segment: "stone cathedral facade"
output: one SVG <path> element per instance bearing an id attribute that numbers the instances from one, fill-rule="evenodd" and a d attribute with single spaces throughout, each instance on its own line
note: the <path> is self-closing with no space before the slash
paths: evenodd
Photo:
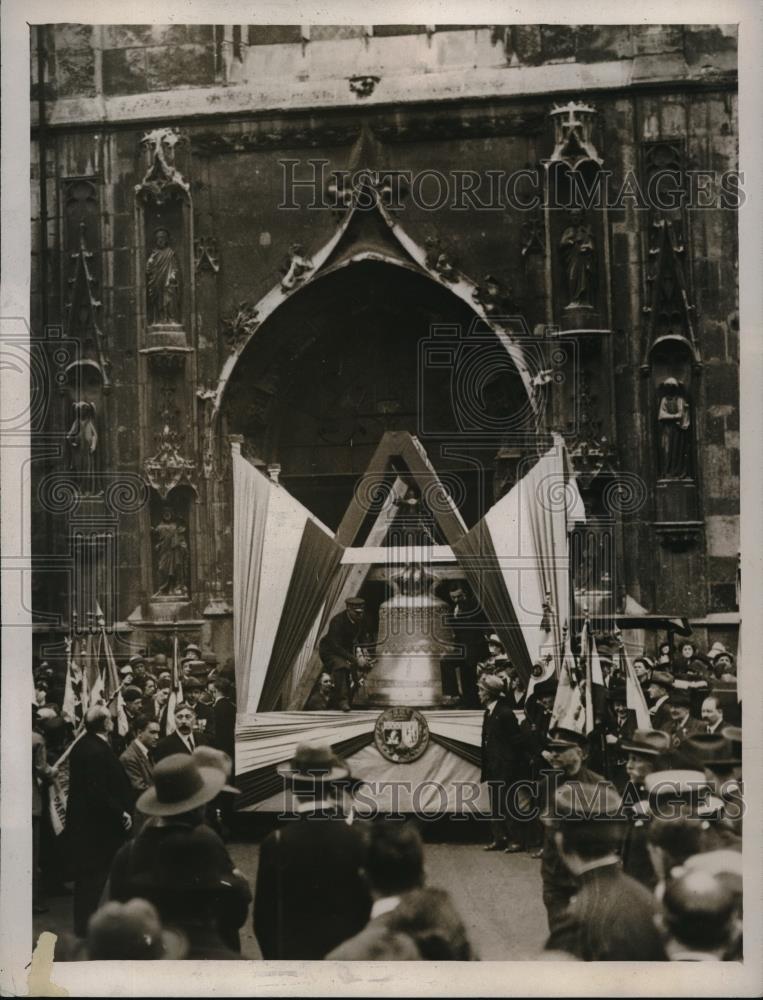
<path id="1" fill-rule="evenodd" d="M 231 441 L 334 529 L 385 431 L 415 433 L 471 526 L 517 479 L 552 431 L 563 433 L 589 515 L 571 545 L 576 608 L 590 607 L 605 628 L 616 612 L 627 613 L 651 653 L 659 636 L 655 616 L 686 616 L 700 640 L 737 646 L 739 474 L 737 59 L 735 29 L 723 26 L 384 25 L 380 26 L 60 25 L 32 29 L 32 328 L 41 403 L 34 415 L 33 511 L 35 632 L 39 655 L 60 656 L 63 636 L 101 611 L 118 636 L 118 652 L 168 650 L 175 629 L 225 660 L 233 652 Z M 482 345 L 472 366 L 469 344 Z"/>

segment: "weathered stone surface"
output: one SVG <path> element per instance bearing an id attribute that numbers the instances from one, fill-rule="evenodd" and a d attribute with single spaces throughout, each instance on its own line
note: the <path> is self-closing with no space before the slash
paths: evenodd
<path id="1" fill-rule="evenodd" d="M 155 26 L 149 25 L 129 24 L 131 25 L 104 25 L 103 48 L 123 48 L 146 45 L 151 43 Z"/>
<path id="2" fill-rule="evenodd" d="M 311 42 L 318 42 L 322 41 L 355 38 L 360 38 L 364 36 L 365 30 L 362 25 L 313 25 L 310 29 L 310 36 Z"/>
<path id="3" fill-rule="evenodd" d="M 575 44 L 576 26 L 570 25 L 540 25 L 542 51 L 544 60 L 571 59 L 575 57 Z"/>
<path id="4" fill-rule="evenodd" d="M 586 63 L 608 60 L 614 60 L 631 57 L 633 53 L 633 42 L 631 34 L 632 28 L 627 25 L 581 25 L 577 27 L 575 40 L 577 61 Z"/>
<path id="5" fill-rule="evenodd" d="M 521 64 L 536 65 L 541 62 L 543 55 L 540 25 L 513 25 L 511 28 L 510 39 L 507 45 L 507 56 L 515 55 Z"/>
<path id="6" fill-rule="evenodd" d="M 249 29 L 249 45 L 257 45 L 300 43 L 302 38 L 300 25 L 271 25 L 251 25 Z"/>
<path id="7" fill-rule="evenodd" d="M 146 51 L 148 87 L 152 90 L 167 90 L 178 87 L 189 86 L 207 86 L 214 82 L 215 74 L 214 51 L 211 46 L 185 44 L 187 45 L 148 47 Z"/>
<path id="8" fill-rule="evenodd" d="M 59 97 L 85 96 L 91 96 L 95 94 L 95 64 L 94 53 L 92 49 L 79 50 L 71 49 L 67 49 L 56 52 L 56 71 L 57 91 Z"/>
<path id="9" fill-rule="evenodd" d="M 735 556 L 739 549 L 739 528 L 738 517 L 712 516 L 706 518 L 705 523 L 708 555 L 715 556 Z"/>
<path id="10" fill-rule="evenodd" d="M 55 25 L 55 44 L 56 50 L 63 49 L 88 49 L 92 46 L 94 26 L 89 24 L 79 24 L 75 23 L 67 24 L 63 23 Z"/>
<path id="11" fill-rule="evenodd" d="M 140 48 L 107 50 L 103 51 L 103 69 L 104 93 L 116 95 L 144 93 L 148 88 L 146 69 L 146 56 L 145 49 Z"/>
<path id="12" fill-rule="evenodd" d="M 682 25 L 662 24 L 654 25 L 637 25 L 632 27 L 631 34 L 635 55 L 647 55 L 670 52 L 683 51 L 683 29 Z"/>

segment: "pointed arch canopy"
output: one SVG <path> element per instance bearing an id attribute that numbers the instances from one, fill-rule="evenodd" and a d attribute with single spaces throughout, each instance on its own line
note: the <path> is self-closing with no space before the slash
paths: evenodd
<path id="1" fill-rule="evenodd" d="M 289 299 L 307 286 L 354 263 L 371 260 L 407 269 L 428 278 L 463 301 L 482 323 L 493 332 L 513 363 L 523 384 L 533 416 L 537 419 L 540 406 L 538 383 L 530 367 L 525 351 L 510 324 L 488 314 L 478 298 L 478 285 L 466 275 L 454 269 L 447 281 L 427 264 L 427 252 L 407 234 L 396 218 L 376 198 L 374 210 L 361 210 L 378 212 L 385 229 L 397 244 L 398 253 L 384 253 L 374 249 L 361 248 L 333 263 L 331 259 L 359 210 L 357 196 L 333 236 L 305 262 L 306 274 L 297 281 L 276 283 L 253 307 L 252 313 L 257 319 L 226 360 L 213 393 L 212 421 L 217 422 L 225 394 L 237 364 L 249 344 L 266 321 Z M 511 316 L 512 325 L 521 322 L 523 335 L 530 336 L 525 321 Z"/>

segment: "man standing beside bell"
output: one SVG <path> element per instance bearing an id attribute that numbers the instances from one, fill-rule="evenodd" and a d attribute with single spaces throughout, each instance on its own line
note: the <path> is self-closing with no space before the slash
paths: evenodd
<path id="1" fill-rule="evenodd" d="M 333 617 L 330 623 L 326 634 L 319 642 L 319 654 L 324 668 L 331 675 L 333 686 L 332 706 L 346 712 L 350 711 L 355 691 L 358 685 L 361 673 L 370 669 L 371 661 L 362 645 L 368 641 L 367 624 L 365 618 L 365 599 L 358 597 L 347 598 L 345 610 Z"/>

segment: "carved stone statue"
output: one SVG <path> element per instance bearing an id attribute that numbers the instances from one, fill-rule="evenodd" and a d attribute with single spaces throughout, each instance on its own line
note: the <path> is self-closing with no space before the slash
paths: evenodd
<path id="1" fill-rule="evenodd" d="M 90 494 L 94 492 L 95 486 L 94 472 L 95 472 L 98 437 L 95 421 L 95 406 L 92 402 L 81 400 L 73 403 L 74 420 L 66 436 L 68 455 L 68 469 L 77 474 L 77 484 L 82 494 Z"/>
<path id="2" fill-rule="evenodd" d="M 148 315 L 149 325 L 176 324 L 180 323 L 181 307 L 181 277 L 176 254 L 170 245 L 169 231 L 162 228 L 155 232 L 155 244 L 146 264 L 146 272 Z"/>
<path id="3" fill-rule="evenodd" d="M 686 397 L 684 386 L 676 378 L 668 377 L 660 384 L 660 399 L 658 412 L 660 473 L 660 478 L 687 478 L 691 476 L 691 431 L 690 404 Z"/>
<path id="4" fill-rule="evenodd" d="M 584 212 L 580 209 L 573 209 L 570 213 L 570 224 L 563 232 L 560 242 L 560 253 L 563 260 L 569 300 L 568 307 L 579 308 L 593 308 L 595 304 L 596 284 L 596 248 L 591 228 L 584 222 Z"/>
<path id="5" fill-rule="evenodd" d="M 162 511 L 162 521 L 151 530 L 155 537 L 154 547 L 158 557 L 158 571 L 161 582 L 155 596 L 162 595 L 188 598 L 189 553 L 186 527 L 177 519 L 169 506 L 165 506 Z"/>

